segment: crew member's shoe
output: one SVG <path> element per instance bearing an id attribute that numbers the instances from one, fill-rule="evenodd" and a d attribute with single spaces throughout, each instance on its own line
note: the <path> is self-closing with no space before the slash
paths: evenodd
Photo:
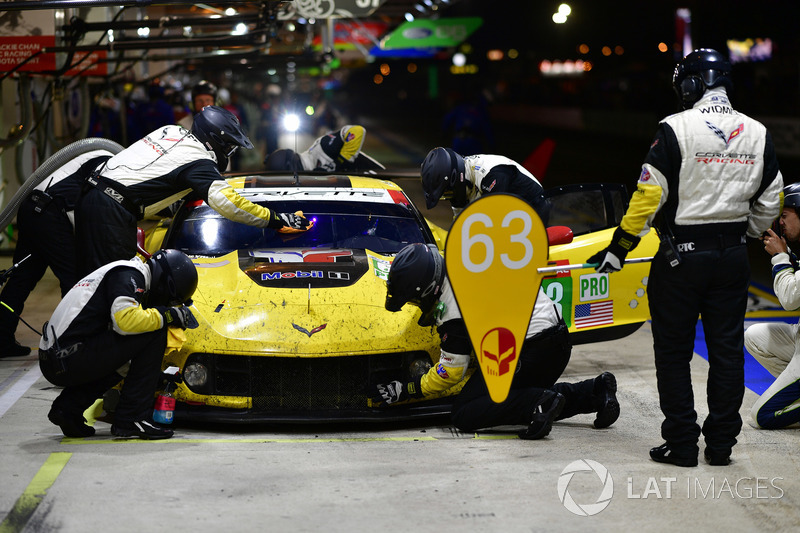
<path id="1" fill-rule="evenodd" d="M 707 463 L 712 466 L 726 466 L 731 463 L 730 452 L 726 453 L 722 452 L 715 452 L 711 451 L 707 448 L 705 448 L 704 453 L 704 457 Z"/>
<path id="2" fill-rule="evenodd" d="M 54 405 L 48 413 L 48 419 L 54 424 L 60 427 L 64 435 L 68 437 L 75 438 L 89 437 L 95 435 L 95 429 L 87 424 L 85 418 L 80 414 L 72 414 Z"/>
<path id="3" fill-rule="evenodd" d="M 159 426 L 151 421 L 143 419 L 135 422 L 115 422 L 111 427 L 111 434 L 118 437 L 136 437 L 148 440 L 166 439 L 173 436 L 173 430 Z"/>
<path id="4" fill-rule="evenodd" d="M 559 393 L 546 389 L 535 407 L 528 428 L 519 433 L 520 439 L 533 440 L 540 439 L 548 435 L 552 428 L 553 421 L 559 416 L 563 409 L 566 402 L 565 397 Z"/>
<path id="5" fill-rule="evenodd" d="M 676 466 L 687 467 L 693 467 L 698 465 L 698 459 L 696 455 L 685 455 L 674 453 L 669 444 L 665 443 L 660 446 L 651 449 L 649 453 L 651 458 L 656 462 L 672 464 Z"/>
<path id="6" fill-rule="evenodd" d="M 14 338 L 0 343 L 0 358 L 13 357 L 21 357 L 29 355 L 31 352 L 31 348 L 19 344 Z"/>
<path id="7" fill-rule="evenodd" d="M 614 375 L 609 372 L 604 372 L 595 378 L 595 393 L 598 403 L 597 415 L 594 423 L 594 427 L 600 429 L 609 427 L 619 418 L 620 412 L 620 406 L 616 397 L 617 383 Z"/>

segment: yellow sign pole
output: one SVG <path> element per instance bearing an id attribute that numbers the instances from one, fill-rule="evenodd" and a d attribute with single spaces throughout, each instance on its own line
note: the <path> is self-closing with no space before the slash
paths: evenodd
<path id="1" fill-rule="evenodd" d="M 445 260 L 448 276 L 492 400 L 499 403 L 505 400 L 509 392 L 523 342 L 525 338 L 543 275 L 538 269 L 547 265 L 549 252 L 546 228 L 532 207 L 520 198 L 509 194 L 491 194 L 483 197 L 467 206 L 455 220 L 448 236 L 445 248 Z"/>

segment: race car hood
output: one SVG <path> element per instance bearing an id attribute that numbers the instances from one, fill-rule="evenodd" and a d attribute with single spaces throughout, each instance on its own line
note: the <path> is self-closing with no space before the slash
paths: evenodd
<path id="1" fill-rule="evenodd" d="M 368 353 L 387 353 L 397 351 L 400 344 L 430 350 L 431 330 L 417 325 L 419 310 L 411 305 L 396 313 L 386 312 L 384 305 L 386 294 L 385 278 L 392 258 L 362 250 L 337 249 L 321 250 L 283 249 L 234 252 L 221 257 L 193 259 L 198 271 L 199 282 L 192 309 L 200 324 L 200 328 L 186 331 L 191 351 L 248 354 L 295 354 L 299 356 L 320 356 Z"/>

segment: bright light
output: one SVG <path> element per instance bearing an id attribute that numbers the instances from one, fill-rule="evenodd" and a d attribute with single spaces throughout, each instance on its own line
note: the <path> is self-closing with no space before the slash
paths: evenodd
<path id="1" fill-rule="evenodd" d="M 109 30 L 111 29 L 107 30 L 108 40 L 109 42 L 113 42 L 114 40 L 113 30 Z"/>
<path id="2" fill-rule="evenodd" d="M 561 4 L 558 9 L 558 13 L 560 13 L 564 15 L 565 16 L 569 16 L 571 13 L 571 7 L 567 4 Z"/>
<path id="3" fill-rule="evenodd" d="M 494 50 L 489 50 L 487 53 L 487 58 L 491 61 L 498 61 L 503 59 L 504 55 L 503 51 L 496 49 L 492 49 Z"/>
<path id="4" fill-rule="evenodd" d="M 668 47 L 665 42 L 660 42 L 658 46 L 658 50 L 663 53 L 668 51 Z"/>
<path id="5" fill-rule="evenodd" d="M 579 52 L 582 54 L 587 54 L 589 51 L 589 46 L 585 44 L 581 44 L 579 47 Z"/>
<path id="6" fill-rule="evenodd" d="M 562 13 L 554 13 L 552 16 L 553 23 L 554 22 L 558 24 L 562 24 L 566 22 L 567 20 L 567 16 Z"/>
<path id="7" fill-rule="evenodd" d="M 453 65 L 460 67 L 464 66 L 466 63 L 466 56 L 462 53 L 457 53 L 453 55 L 452 60 Z"/>
<path id="8" fill-rule="evenodd" d="M 384 76 L 388 76 L 390 73 L 390 66 L 385 63 L 380 65 L 380 73 Z"/>
<path id="9" fill-rule="evenodd" d="M 141 37 L 145 37 L 149 36 L 150 32 L 150 28 L 146 27 L 142 27 L 137 29 L 137 35 Z"/>
<path id="10" fill-rule="evenodd" d="M 383 76 L 379 74 L 375 74 L 375 75 L 373 78 L 373 82 L 377 85 L 381 84 L 383 81 Z"/>
<path id="11" fill-rule="evenodd" d="M 295 114 L 290 114 L 284 115 L 283 124 L 285 130 L 291 133 L 295 132 L 299 129 L 300 121 L 299 117 Z"/>
<path id="12" fill-rule="evenodd" d="M 232 16 L 236 14 L 238 12 L 232 7 L 228 7 L 225 11 L 225 15 L 228 16 Z"/>
<path id="13" fill-rule="evenodd" d="M 406 20 L 410 22 L 414 20 L 415 19 L 413 15 L 411 13 L 407 12 L 406 12 L 404 16 Z"/>
<path id="14" fill-rule="evenodd" d="M 315 112 L 315 110 L 313 106 L 312 105 L 308 105 L 305 109 L 305 113 L 310 116 L 313 116 Z"/>
<path id="15" fill-rule="evenodd" d="M 231 35 L 243 35 L 247 33 L 248 32 L 248 28 L 246 24 L 244 23 L 240 23 L 236 25 L 231 33 Z"/>

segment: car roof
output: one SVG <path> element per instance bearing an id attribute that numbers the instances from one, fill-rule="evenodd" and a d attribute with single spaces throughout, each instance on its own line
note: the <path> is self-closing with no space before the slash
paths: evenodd
<path id="1" fill-rule="evenodd" d="M 244 190 L 249 189 L 298 187 L 302 188 L 311 187 L 370 189 L 403 190 L 395 183 L 384 179 L 340 174 L 332 174 L 322 175 L 318 174 L 308 175 L 303 174 L 295 175 L 277 175 L 273 174 L 269 175 L 250 174 L 226 178 L 228 183 L 236 189 Z"/>

